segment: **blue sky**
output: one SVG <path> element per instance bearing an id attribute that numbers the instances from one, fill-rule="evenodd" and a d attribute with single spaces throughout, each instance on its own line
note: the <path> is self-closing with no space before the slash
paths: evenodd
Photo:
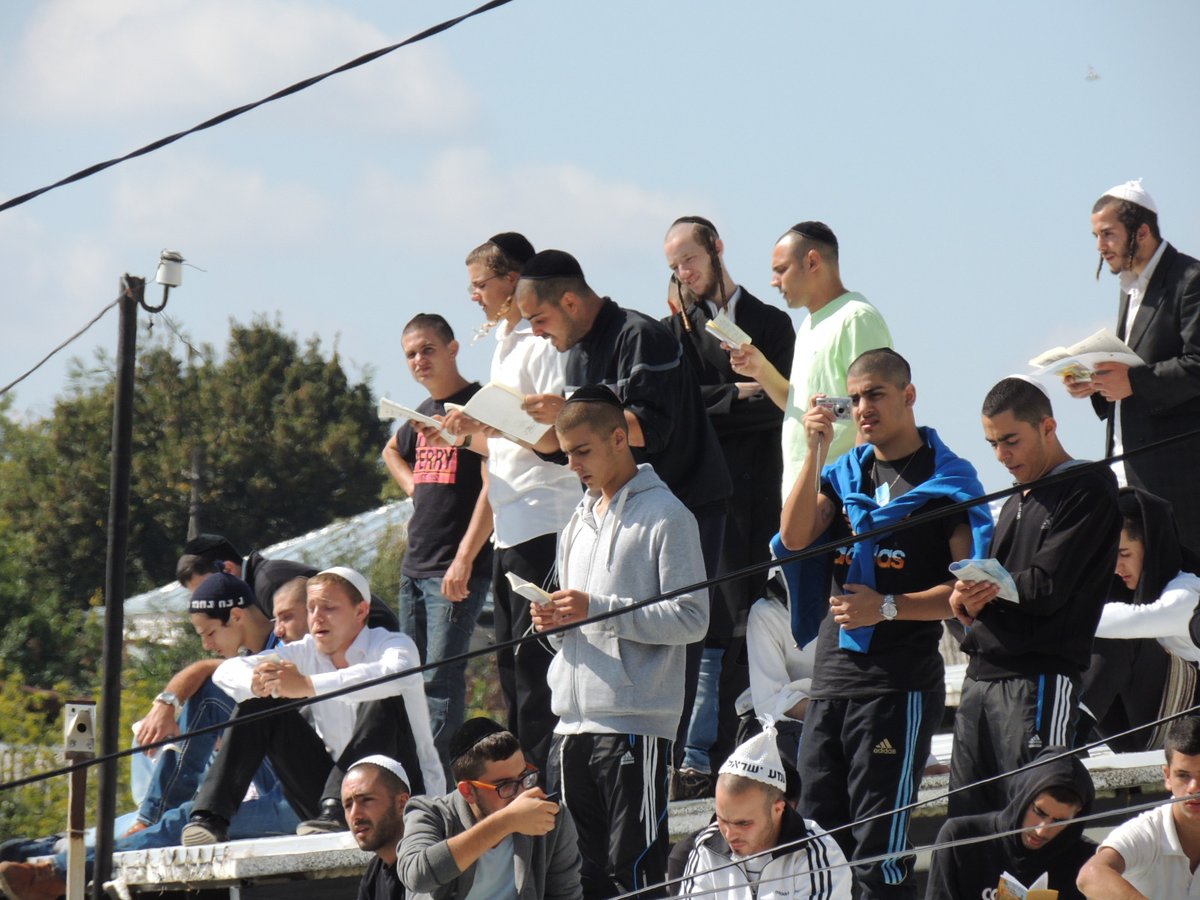
<path id="1" fill-rule="evenodd" d="M 192 338 L 223 345 L 230 317 L 275 316 L 302 339 L 317 333 L 359 375 L 370 372 L 376 391 L 402 401 L 420 399 L 399 355 L 399 329 L 416 311 L 443 311 L 465 340 L 460 359 L 468 376 L 485 377 L 491 345 L 468 343 L 480 316 L 465 294 L 465 252 L 498 230 L 521 230 L 538 246 L 575 252 L 595 289 L 627 305 L 658 314 L 666 296 L 661 234 L 676 215 L 702 213 L 718 223 L 733 276 L 766 302 L 781 302 L 768 283 L 773 240 L 796 220 L 823 219 L 841 238 L 843 280 L 878 305 L 914 368 L 919 418 L 975 463 L 989 489 L 1007 481 L 983 442 L 976 412 L 987 387 L 1043 350 L 1115 322 L 1116 284 L 1106 272 L 1097 285 L 1088 216 L 1093 199 L 1115 183 L 1141 176 L 1158 203 L 1165 236 L 1187 253 L 1200 254 L 1196 33 L 1200 33 L 1200 5 L 1193 2 L 859 3 L 515 0 L 454 30 L 245 117 L 0 214 L 0 287 L 8 317 L 0 336 L 0 383 L 15 377 L 112 299 L 122 272 L 152 276 L 160 249 L 176 248 L 206 272 L 188 270 L 167 311 Z M 10 0 L 0 7 L 0 195 L 12 197 L 397 40 L 469 7 L 471 1 L 322 3 L 303 0 Z M 1102 452 L 1102 431 L 1083 405 L 1055 392 L 1064 444 L 1078 457 Z M 66 353 L 16 389 L 16 414 L 46 415 L 65 384 Z M 71 348 L 87 362 L 96 346 L 115 347 L 113 316 Z"/>

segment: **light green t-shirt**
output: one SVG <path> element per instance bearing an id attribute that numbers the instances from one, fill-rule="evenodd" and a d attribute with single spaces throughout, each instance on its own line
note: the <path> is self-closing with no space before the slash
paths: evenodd
<path id="1" fill-rule="evenodd" d="M 893 346 L 891 336 L 882 315 L 858 292 L 847 292 L 807 318 L 797 330 L 787 403 L 782 426 L 782 447 L 784 466 L 782 497 L 789 495 L 807 453 L 807 445 L 801 420 L 807 409 L 810 397 L 817 393 L 835 396 L 846 396 L 846 372 L 852 361 L 867 350 Z M 855 429 L 851 421 L 835 423 L 832 445 L 826 457 L 827 463 L 835 460 L 854 446 Z"/>

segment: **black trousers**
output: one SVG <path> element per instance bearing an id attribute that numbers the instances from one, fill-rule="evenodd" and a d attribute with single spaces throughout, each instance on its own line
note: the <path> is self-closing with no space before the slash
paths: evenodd
<path id="1" fill-rule="evenodd" d="M 720 561 L 726 518 L 725 501 L 707 504 L 692 512 L 696 519 L 707 578 L 714 578 L 720 571 Z M 701 661 L 706 641 L 703 639 L 686 645 L 684 696 L 681 718 L 674 743 L 673 762 L 677 766 L 681 763 L 688 729 L 695 700 Z M 711 623 L 711 612 L 714 596 L 710 590 L 709 598 Z"/>
<path id="2" fill-rule="evenodd" d="M 994 681 L 977 681 L 968 676 L 964 679 L 959 707 L 956 714 L 950 778 L 949 816 L 971 815 L 1001 810 L 1009 802 L 1009 785 L 1007 777 L 977 785 L 980 780 L 1009 773 L 1031 761 L 1045 746 L 1072 747 L 1078 718 L 1079 685 L 1076 681 L 1064 675 L 1047 674 L 1033 677 L 1015 677 Z"/>
<path id="3" fill-rule="evenodd" d="M 558 718 L 551 713 L 551 692 L 547 682 L 547 671 L 554 654 L 544 638 L 497 652 L 497 663 L 500 685 L 508 713 L 507 727 L 522 746 L 526 759 L 541 769 L 545 769 L 553 730 Z M 495 639 L 498 644 L 531 633 L 530 602 L 511 591 L 506 575 L 509 571 L 553 593 L 558 587 L 555 575 L 556 534 L 547 534 L 508 548 L 496 548 L 493 553 L 493 583 Z"/>
<path id="4" fill-rule="evenodd" d="M 400 761 L 409 775 L 412 794 L 424 793 L 422 769 L 402 696 L 359 703 L 356 724 L 346 748 L 336 761 L 331 757 L 321 738 L 296 709 L 240 724 L 238 719 L 287 704 L 284 699 L 258 698 L 240 702 L 222 739 L 222 744 L 196 796 L 194 810 L 213 813 L 229 820 L 238 809 L 253 777 L 264 758 L 269 759 L 283 787 L 284 795 L 302 820 L 317 817 L 323 799 L 341 800 L 341 783 L 347 768 L 366 755 L 383 753 Z"/>
<path id="5" fill-rule="evenodd" d="M 908 839 L 910 811 L 895 811 L 915 801 L 936 725 L 941 721 L 945 692 L 939 691 L 891 693 L 872 698 L 812 699 L 805 717 L 799 755 L 801 781 L 799 811 L 832 834 L 849 861 L 890 853 L 897 854 L 881 863 L 853 866 L 855 898 L 918 898 Z"/>
<path id="6" fill-rule="evenodd" d="M 671 742 L 660 737 L 618 734 L 555 735 L 549 761 L 547 791 L 561 790 L 561 802 L 568 808 L 577 828 L 582 861 L 581 876 L 584 900 L 604 900 L 665 880 L 669 846 L 669 830 L 667 822 L 667 774 Z M 667 896 L 664 889 L 638 895 L 645 898 Z"/>

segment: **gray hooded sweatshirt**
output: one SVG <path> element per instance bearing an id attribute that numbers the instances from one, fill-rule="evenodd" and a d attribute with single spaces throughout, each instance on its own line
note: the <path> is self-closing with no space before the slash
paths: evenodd
<path id="1" fill-rule="evenodd" d="M 709 612 L 707 590 L 701 589 L 550 638 L 559 650 L 549 668 L 548 681 L 552 691 L 552 711 L 561 719 L 555 730 L 559 734 L 598 733 L 638 734 L 673 739 L 682 713 L 685 669 L 685 645 L 705 638 Z M 585 495 L 559 539 L 557 560 L 560 586 L 589 593 L 589 617 L 705 580 L 705 571 L 695 518 L 648 465 L 642 464 L 634 477 L 616 494 L 599 523 L 593 513 L 600 495 Z"/>

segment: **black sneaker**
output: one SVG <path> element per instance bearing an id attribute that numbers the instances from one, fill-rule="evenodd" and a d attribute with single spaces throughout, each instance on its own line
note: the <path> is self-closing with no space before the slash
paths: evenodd
<path id="1" fill-rule="evenodd" d="M 181 834 L 181 842 L 183 846 L 201 846 L 225 842 L 228 838 L 228 832 L 229 822 L 222 817 L 205 811 L 197 811 L 191 815 Z"/>
<path id="2" fill-rule="evenodd" d="M 341 803 L 337 799 L 327 798 L 321 801 L 320 811 L 317 817 L 300 823 L 296 830 L 296 835 L 307 835 L 333 833 L 347 830 Z"/>
<path id="3" fill-rule="evenodd" d="M 670 799 L 674 801 L 702 799 L 714 797 L 714 780 L 712 775 L 688 768 L 673 770 L 670 782 Z"/>

